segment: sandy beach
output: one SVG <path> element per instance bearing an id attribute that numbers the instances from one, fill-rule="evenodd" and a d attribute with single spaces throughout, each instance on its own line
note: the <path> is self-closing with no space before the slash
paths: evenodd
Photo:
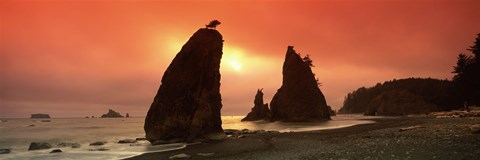
<path id="1" fill-rule="evenodd" d="M 220 141 L 213 141 L 205 143 L 190 145 L 184 149 L 165 152 L 143 154 L 129 159 L 135 160 L 150 159 L 170 159 L 173 155 L 186 154 L 192 159 L 307 159 L 477 159 L 480 155 L 480 134 L 478 130 L 480 118 L 435 118 L 421 116 L 423 117 L 391 117 L 370 119 L 377 123 L 358 125 L 344 128 L 327 130 L 286 133 L 271 133 L 249 134 L 241 138 L 231 138 Z"/>

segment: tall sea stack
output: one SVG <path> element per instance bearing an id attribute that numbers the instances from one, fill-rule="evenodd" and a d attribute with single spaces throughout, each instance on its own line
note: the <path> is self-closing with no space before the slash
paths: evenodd
<path id="1" fill-rule="evenodd" d="M 194 139 L 211 139 L 223 137 L 224 133 L 221 124 L 221 118 L 220 111 L 222 107 L 220 89 L 220 63 L 222 56 L 223 41 L 222 36 L 217 30 L 202 28 L 195 33 L 182 48 L 164 73 L 161 85 L 146 116 L 144 127 L 146 134 L 146 138 L 152 143 L 159 141 L 190 141 Z"/>
<path id="2" fill-rule="evenodd" d="M 254 101 L 254 107 L 252 108 L 250 113 L 244 118 L 240 121 L 249 121 L 266 120 L 268 119 L 270 115 L 270 111 L 268 107 L 268 103 L 264 104 L 263 101 L 263 95 L 262 89 L 258 89 Z"/>
<path id="3" fill-rule="evenodd" d="M 310 65 L 311 61 L 302 59 L 299 54 L 294 51 L 293 46 L 289 46 L 287 51 L 283 68 L 283 82 L 281 87 L 277 92 L 272 99 L 270 108 L 272 113 L 271 119 L 272 121 L 303 122 L 329 120 L 330 118 L 329 111 L 324 96 L 318 87 L 317 82 L 311 70 Z"/>

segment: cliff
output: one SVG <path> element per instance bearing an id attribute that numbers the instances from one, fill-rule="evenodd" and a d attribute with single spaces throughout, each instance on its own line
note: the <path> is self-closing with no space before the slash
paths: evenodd
<path id="1" fill-rule="evenodd" d="M 225 136 L 221 125 L 221 118 L 220 111 L 222 107 L 220 89 L 220 62 L 222 55 L 223 40 L 222 36 L 217 30 L 209 29 L 199 29 L 187 42 L 173 60 L 163 75 L 160 87 L 151 105 L 146 117 L 144 127 L 147 139 L 152 143 L 158 143 L 161 141 L 190 141 L 196 139 L 213 139 L 220 138 Z"/>
<path id="2" fill-rule="evenodd" d="M 254 107 L 250 110 L 252 111 L 248 113 L 246 117 L 241 120 L 242 121 L 248 121 L 267 120 L 270 116 L 270 111 L 268 107 L 268 103 L 264 104 L 263 101 L 263 95 L 262 89 L 258 89 L 254 101 Z"/>
<path id="3" fill-rule="evenodd" d="M 314 75 L 311 70 L 311 60 L 305 61 L 293 50 L 293 46 L 289 46 L 285 57 L 285 61 L 283 65 L 283 80 L 281 88 L 277 92 L 272 99 L 271 104 L 271 120 L 274 121 L 302 122 L 309 121 L 314 121 L 329 120 L 330 118 L 329 111 L 323 94 L 320 90 Z"/>

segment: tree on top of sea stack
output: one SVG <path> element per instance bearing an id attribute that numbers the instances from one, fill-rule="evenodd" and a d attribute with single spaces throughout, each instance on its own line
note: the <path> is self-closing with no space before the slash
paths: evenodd
<path id="1" fill-rule="evenodd" d="M 310 58 L 306 59 L 302 59 L 293 49 L 293 46 L 289 46 L 287 51 L 283 68 L 283 82 L 281 87 L 274 96 L 270 104 L 271 116 L 270 120 L 275 121 L 300 122 L 329 120 L 330 118 L 329 109 L 323 94 L 320 90 L 314 75 L 311 70 L 312 62 Z"/>
<path id="2" fill-rule="evenodd" d="M 217 30 L 202 28 L 193 34 L 193 35 L 181 49 L 175 57 L 165 72 L 162 78 L 160 87 L 147 114 L 145 121 L 144 128 L 147 140 L 154 144 L 191 141 L 196 139 L 200 140 L 219 139 L 225 137 L 222 126 L 220 111 L 222 107 L 220 89 L 220 63 L 222 55 L 223 40 L 222 36 Z"/>
<path id="3" fill-rule="evenodd" d="M 209 24 L 205 25 L 206 27 L 206 29 L 211 29 L 215 30 L 217 26 L 221 24 L 221 22 L 217 20 L 212 20 Z"/>

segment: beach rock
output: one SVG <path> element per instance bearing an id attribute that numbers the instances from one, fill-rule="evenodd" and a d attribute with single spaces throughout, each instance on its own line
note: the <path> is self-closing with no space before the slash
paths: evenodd
<path id="1" fill-rule="evenodd" d="M 51 122 L 51 120 L 41 120 L 41 122 Z"/>
<path id="2" fill-rule="evenodd" d="M 215 154 L 213 153 L 198 153 L 195 155 L 202 156 L 210 156 Z"/>
<path id="3" fill-rule="evenodd" d="M 248 113 L 246 117 L 241 120 L 242 121 L 248 121 L 267 120 L 270 116 L 270 110 L 268 107 L 268 103 L 264 104 L 263 101 L 263 95 L 264 95 L 262 91 L 264 89 L 258 89 L 254 100 L 254 107 L 252 108 L 250 113 Z"/>
<path id="4" fill-rule="evenodd" d="M 109 109 L 108 113 L 102 115 L 101 118 L 119 118 L 123 117 L 120 113 L 115 111 L 111 109 Z"/>
<path id="5" fill-rule="evenodd" d="M 64 152 L 60 149 L 55 149 L 50 152 L 51 153 L 59 153 Z"/>
<path id="6" fill-rule="evenodd" d="M 118 143 L 135 143 L 138 141 L 134 139 L 122 139 L 124 140 L 119 140 Z"/>
<path id="7" fill-rule="evenodd" d="M 289 46 L 285 57 L 285 61 L 283 65 L 283 82 L 281 87 L 277 92 L 272 99 L 270 108 L 271 110 L 271 120 L 274 121 L 299 122 L 313 121 L 330 120 L 330 114 L 323 94 L 319 88 L 314 75 L 310 67 L 311 61 L 307 61 L 301 58 L 299 54 L 296 53 L 292 46 Z"/>
<path id="8" fill-rule="evenodd" d="M 175 139 L 165 140 L 157 140 L 152 143 L 152 145 L 156 145 L 167 144 L 176 143 L 185 142 L 183 139 L 179 138 L 173 138 Z"/>
<path id="9" fill-rule="evenodd" d="M 139 141 L 143 141 L 148 140 L 146 138 L 142 137 L 140 138 L 136 138 L 135 140 Z"/>
<path id="10" fill-rule="evenodd" d="M 474 124 L 476 125 L 471 125 L 470 128 L 471 132 L 476 134 L 480 133 L 480 124 Z"/>
<path id="11" fill-rule="evenodd" d="M 31 119 L 40 119 L 51 118 L 49 114 L 43 114 L 39 113 L 37 114 L 31 114 Z"/>
<path id="12" fill-rule="evenodd" d="M 217 30 L 207 29 L 199 29 L 187 42 L 173 60 L 165 72 L 161 81 L 161 85 L 146 116 L 144 127 L 146 134 L 146 138 L 152 143 L 161 140 L 169 141 L 168 140 L 178 138 L 187 141 L 199 138 L 202 139 L 216 139 L 225 137 L 221 124 L 221 118 L 220 111 L 222 107 L 220 89 L 220 62 L 222 55 L 223 40 L 221 35 Z"/>
<path id="13" fill-rule="evenodd" d="M 0 149 L 0 154 L 6 154 L 11 153 L 11 150 L 9 149 Z"/>
<path id="14" fill-rule="evenodd" d="M 107 142 L 102 141 L 99 141 L 91 143 L 88 145 L 93 146 L 97 146 L 106 144 Z"/>
<path id="15" fill-rule="evenodd" d="M 27 127 L 34 127 L 36 125 L 30 124 L 32 125 L 28 125 Z"/>
<path id="16" fill-rule="evenodd" d="M 61 148 L 65 147 L 78 148 L 79 148 L 82 146 L 78 143 L 73 143 L 63 142 L 58 144 L 57 143 L 57 147 L 63 147 Z"/>
<path id="17" fill-rule="evenodd" d="M 44 142 L 32 142 L 30 145 L 28 150 L 30 151 L 31 150 L 37 150 L 46 149 L 50 149 L 52 147 L 51 144 Z"/>
<path id="18" fill-rule="evenodd" d="M 268 133 L 281 133 L 278 131 L 265 131 Z"/>
<path id="19" fill-rule="evenodd" d="M 187 154 L 183 153 L 182 154 L 178 154 L 173 156 L 170 156 L 169 159 L 182 159 L 191 158 L 191 156 Z"/>
<path id="20" fill-rule="evenodd" d="M 234 134 L 238 134 L 242 132 L 240 130 L 232 129 L 226 129 L 225 128 L 224 133 L 228 135 Z"/>
<path id="21" fill-rule="evenodd" d="M 89 149 L 89 151 L 107 151 L 111 149 L 103 148 L 96 148 L 94 149 Z"/>

